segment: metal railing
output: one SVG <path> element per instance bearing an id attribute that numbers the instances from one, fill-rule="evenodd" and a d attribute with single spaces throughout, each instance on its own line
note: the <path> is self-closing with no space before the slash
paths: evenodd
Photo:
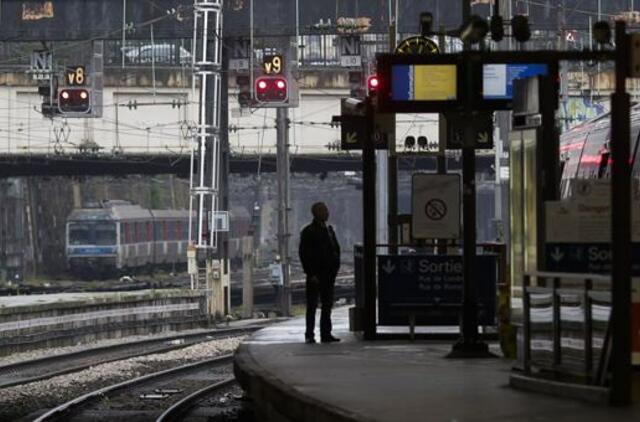
<path id="1" fill-rule="evenodd" d="M 543 272 L 529 272 L 524 275 L 523 312 L 523 362 L 525 374 L 531 375 L 536 371 L 596 385 L 604 385 L 605 379 L 611 306 L 610 277 L 606 275 Z M 535 277 L 536 285 L 531 284 Z"/>

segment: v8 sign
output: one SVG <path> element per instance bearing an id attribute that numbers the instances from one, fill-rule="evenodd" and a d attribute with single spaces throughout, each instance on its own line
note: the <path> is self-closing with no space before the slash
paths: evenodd
<path id="1" fill-rule="evenodd" d="M 86 72 L 84 66 L 71 66 L 67 68 L 65 74 L 65 81 L 68 86 L 82 86 L 86 85 Z"/>

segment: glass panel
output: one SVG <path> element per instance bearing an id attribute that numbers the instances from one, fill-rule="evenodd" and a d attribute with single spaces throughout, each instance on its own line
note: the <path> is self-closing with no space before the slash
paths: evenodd
<path id="1" fill-rule="evenodd" d="M 608 127 L 591 133 L 590 133 L 581 155 L 578 173 L 578 178 L 597 178 L 601 162 L 603 152 L 607 150 L 608 137 L 609 133 Z"/>
<path id="2" fill-rule="evenodd" d="M 83 245 L 90 244 L 90 228 L 89 224 L 81 223 L 71 223 L 69 227 L 69 244 L 74 245 Z"/>
<path id="3" fill-rule="evenodd" d="M 538 210 L 537 147 L 536 142 L 537 130 L 527 130 L 522 132 L 522 149 L 523 159 L 522 164 L 523 168 L 522 172 L 523 178 L 523 202 L 524 210 L 523 229 L 524 237 L 523 241 L 525 249 L 524 254 L 524 272 L 533 272 L 538 270 L 537 266 L 538 238 L 537 234 Z"/>
<path id="4" fill-rule="evenodd" d="M 116 227 L 115 223 L 97 223 L 95 226 L 95 244 L 100 245 L 116 245 Z"/>
<path id="5" fill-rule="evenodd" d="M 552 295 L 551 293 L 530 294 L 531 314 L 530 320 L 531 324 L 531 359 L 533 365 L 547 367 L 553 364 L 553 318 Z"/>
<path id="6" fill-rule="evenodd" d="M 157 221 L 154 224 L 155 240 L 162 240 L 162 223 Z"/>
<path id="7" fill-rule="evenodd" d="M 595 368 L 600 360 L 604 344 L 608 324 L 611 310 L 611 305 L 609 300 L 603 300 L 593 299 L 591 304 L 592 322 L 592 336 L 593 358 L 593 367 Z"/>
<path id="8" fill-rule="evenodd" d="M 574 179 L 578 170 L 581 155 L 586 139 L 586 130 L 576 136 L 569 138 L 564 138 L 560 148 L 560 158 L 563 163 L 561 190 L 561 198 L 568 198 L 570 186 L 570 181 Z"/>
<path id="9" fill-rule="evenodd" d="M 522 161 L 522 147 L 521 132 L 517 131 L 510 134 L 510 176 L 509 180 L 510 196 L 510 238 L 511 242 L 510 255 L 511 266 L 512 304 L 514 318 L 520 318 L 522 313 L 522 287 L 524 268 L 524 260 L 523 253 L 524 249 L 523 238 L 523 223 L 524 219 L 523 210 Z"/>
<path id="10" fill-rule="evenodd" d="M 178 224 L 174 221 L 170 221 L 172 222 L 169 222 L 169 239 L 172 240 L 176 240 L 176 224 Z"/>
<path id="11" fill-rule="evenodd" d="M 584 322 L 585 314 L 583 295 L 573 294 L 560 294 L 560 329 L 561 357 L 563 367 L 577 374 L 583 374 L 586 355 L 584 338 L 585 326 Z"/>

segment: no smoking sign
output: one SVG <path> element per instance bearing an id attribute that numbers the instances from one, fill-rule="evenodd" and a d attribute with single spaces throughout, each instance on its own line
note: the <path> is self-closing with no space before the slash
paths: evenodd
<path id="1" fill-rule="evenodd" d="M 435 221 L 443 219 L 447 213 L 447 208 L 446 204 L 442 199 L 435 198 L 428 201 L 425 206 L 425 213 L 428 218 Z"/>
<path id="2" fill-rule="evenodd" d="M 413 175 L 412 186 L 412 239 L 458 239 L 460 234 L 460 176 L 455 174 L 443 175 L 418 173 Z"/>

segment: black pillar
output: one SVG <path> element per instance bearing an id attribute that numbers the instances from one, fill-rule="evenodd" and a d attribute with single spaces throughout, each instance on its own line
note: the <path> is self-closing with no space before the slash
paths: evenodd
<path id="1" fill-rule="evenodd" d="M 460 337 L 453 347 L 448 357 L 455 358 L 487 357 L 492 356 L 488 350 L 488 345 L 481 340 L 478 331 L 478 315 L 476 265 L 476 243 L 477 239 L 476 226 L 476 196 L 475 175 L 476 171 L 475 154 L 475 129 L 472 124 L 465 126 L 462 152 L 463 180 L 462 192 L 463 210 L 463 292 L 461 318 Z M 462 0 L 463 25 L 471 19 L 471 6 L 469 0 Z M 468 65 L 464 77 L 466 88 L 470 89 L 473 85 L 474 77 L 473 70 L 475 66 Z M 471 120 L 474 108 L 473 103 L 467 103 L 464 108 Z M 470 44 L 465 41 L 464 50 L 470 50 Z"/>
<path id="2" fill-rule="evenodd" d="M 372 106 L 368 97 L 366 103 L 367 135 L 364 140 L 362 158 L 363 187 L 363 277 L 365 302 L 364 303 L 364 340 L 374 340 L 376 336 L 376 241 L 376 172 L 375 149 L 371 138 L 369 134 L 373 125 Z"/>
<path id="3" fill-rule="evenodd" d="M 630 200 L 631 188 L 631 179 L 629 159 L 630 153 L 630 98 L 625 86 L 627 73 L 629 68 L 629 42 L 624 22 L 617 21 L 615 26 L 616 56 L 615 72 L 616 78 L 616 88 L 611 100 L 611 155 L 612 159 L 611 180 L 611 227 L 612 239 L 611 248 L 612 254 L 611 291 L 612 295 L 611 338 L 612 343 L 611 358 L 612 381 L 611 386 L 611 403 L 615 405 L 629 405 L 631 401 L 631 300 L 631 204 Z"/>

